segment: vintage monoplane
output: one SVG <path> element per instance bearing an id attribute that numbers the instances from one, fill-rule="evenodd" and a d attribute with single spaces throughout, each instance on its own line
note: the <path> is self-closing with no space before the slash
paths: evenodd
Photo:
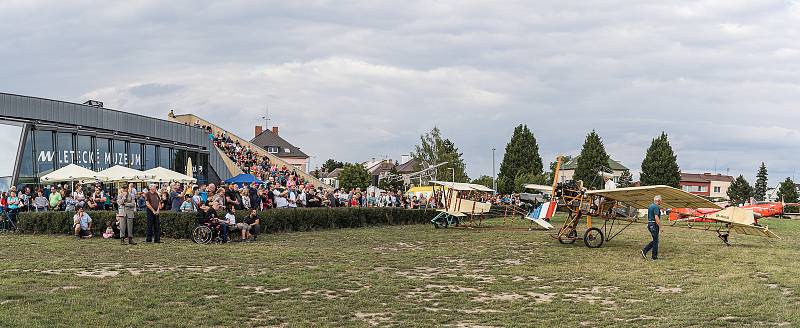
<path id="1" fill-rule="evenodd" d="M 587 190 L 583 186 L 583 182 L 572 180 L 560 183 L 554 182 L 553 200 L 558 202 L 560 209 L 568 214 L 563 226 L 552 236 L 563 244 L 570 244 L 581 238 L 587 247 L 594 248 L 601 247 L 605 241 L 610 241 L 634 223 L 647 221 L 639 221 L 638 210 L 645 209 L 652 203 L 655 196 L 660 195 L 662 199 L 661 209 L 667 209 L 667 213 L 672 213 L 669 209 L 694 210 L 692 220 L 674 220 L 671 226 L 678 226 L 676 222 L 687 222 L 686 228 L 699 229 L 717 232 L 718 236 L 728 245 L 728 235 L 731 231 L 742 234 L 774 238 L 779 238 L 765 226 L 759 225 L 754 219 L 753 210 L 731 207 L 725 209 L 699 196 L 671 187 L 662 185 L 611 189 L 607 190 Z M 578 232 L 578 224 L 584 217 L 586 221 L 586 228 L 580 238 Z M 545 190 L 542 186 L 529 185 L 529 189 Z M 710 209 L 706 215 L 695 211 L 699 209 Z M 602 226 L 593 225 L 593 221 L 602 220 Z M 559 177 L 556 169 L 555 177 Z M 545 217 L 548 221 L 551 217 Z M 618 230 L 614 230 L 616 224 Z"/>

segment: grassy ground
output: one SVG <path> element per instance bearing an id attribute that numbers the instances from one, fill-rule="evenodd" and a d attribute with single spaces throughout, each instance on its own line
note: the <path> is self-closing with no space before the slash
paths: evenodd
<path id="1" fill-rule="evenodd" d="M 662 240 L 663 262 L 644 261 L 637 252 L 650 237 L 644 226 L 637 225 L 599 249 L 586 249 L 581 242 L 563 246 L 543 231 L 477 231 L 433 229 L 430 225 L 388 227 L 267 235 L 256 243 L 201 246 L 184 240 L 169 240 L 159 245 L 120 246 L 116 241 L 98 239 L 82 241 L 56 236 L 0 235 L 0 327 L 146 326 L 169 327 L 366 326 L 606 326 L 629 327 L 652 326 L 800 326 L 800 243 L 800 221 L 774 220 L 767 224 L 784 239 L 779 241 L 733 235 L 733 247 L 724 247 L 712 233 L 666 227 Z"/>

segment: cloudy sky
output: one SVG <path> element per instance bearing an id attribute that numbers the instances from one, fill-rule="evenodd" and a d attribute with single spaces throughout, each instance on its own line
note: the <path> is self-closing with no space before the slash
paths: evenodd
<path id="1" fill-rule="evenodd" d="M 534 132 L 546 161 L 560 154 L 577 154 L 587 133 L 594 128 L 602 137 L 610 154 L 637 173 L 650 140 L 664 130 L 668 133 L 684 172 L 728 172 L 752 177 L 762 160 L 770 168 L 771 185 L 796 172 L 800 141 L 800 3 L 789 1 L 496 1 L 204 1 L 58 1 L 0 0 L 0 91 L 77 102 L 89 99 L 103 100 L 107 107 L 164 118 L 168 111 L 197 114 L 249 138 L 269 105 L 273 124 L 279 126 L 282 135 L 314 157 L 315 164 L 332 157 L 346 162 L 399 156 L 412 150 L 420 134 L 437 126 L 463 150 L 470 176 L 492 173 L 491 148 L 497 148 L 498 163 L 515 124 L 526 123 Z"/>

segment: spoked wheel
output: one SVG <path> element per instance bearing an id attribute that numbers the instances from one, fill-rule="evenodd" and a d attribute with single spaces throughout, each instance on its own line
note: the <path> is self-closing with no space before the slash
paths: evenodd
<path id="1" fill-rule="evenodd" d="M 570 231 L 566 233 L 563 232 L 558 235 L 558 241 L 562 244 L 574 244 L 577 238 L 577 234 L 576 230 L 571 228 L 566 228 Z"/>
<path id="2" fill-rule="evenodd" d="M 212 238 L 212 233 L 210 227 L 203 225 L 201 225 L 194 228 L 192 232 L 192 239 L 195 243 L 202 244 L 207 244 L 211 242 Z"/>
<path id="3" fill-rule="evenodd" d="M 599 228 L 594 227 L 587 230 L 584 236 L 584 242 L 587 247 L 592 248 L 597 248 L 601 247 L 604 241 L 604 236 L 602 232 Z"/>

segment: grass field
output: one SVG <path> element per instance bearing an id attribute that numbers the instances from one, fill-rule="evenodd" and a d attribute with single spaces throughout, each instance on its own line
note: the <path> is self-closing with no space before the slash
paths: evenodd
<path id="1" fill-rule="evenodd" d="M 0 327 L 145 327 L 395 326 L 508 327 L 533 326 L 606 326 L 629 327 L 654 326 L 696 327 L 731 326 L 800 326 L 800 243 L 800 221 L 774 220 L 766 222 L 783 240 L 774 240 L 732 235 L 733 247 L 726 247 L 711 233 L 666 227 L 662 239 L 662 262 L 644 261 L 637 252 L 650 239 L 645 227 L 639 224 L 599 249 L 588 249 L 581 244 L 561 245 L 543 231 L 478 231 L 433 229 L 431 225 L 402 226 L 266 235 L 257 242 L 200 246 L 185 240 L 168 240 L 159 245 L 120 246 L 116 241 L 97 239 L 82 241 L 60 236 L 0 235 Z"/>

